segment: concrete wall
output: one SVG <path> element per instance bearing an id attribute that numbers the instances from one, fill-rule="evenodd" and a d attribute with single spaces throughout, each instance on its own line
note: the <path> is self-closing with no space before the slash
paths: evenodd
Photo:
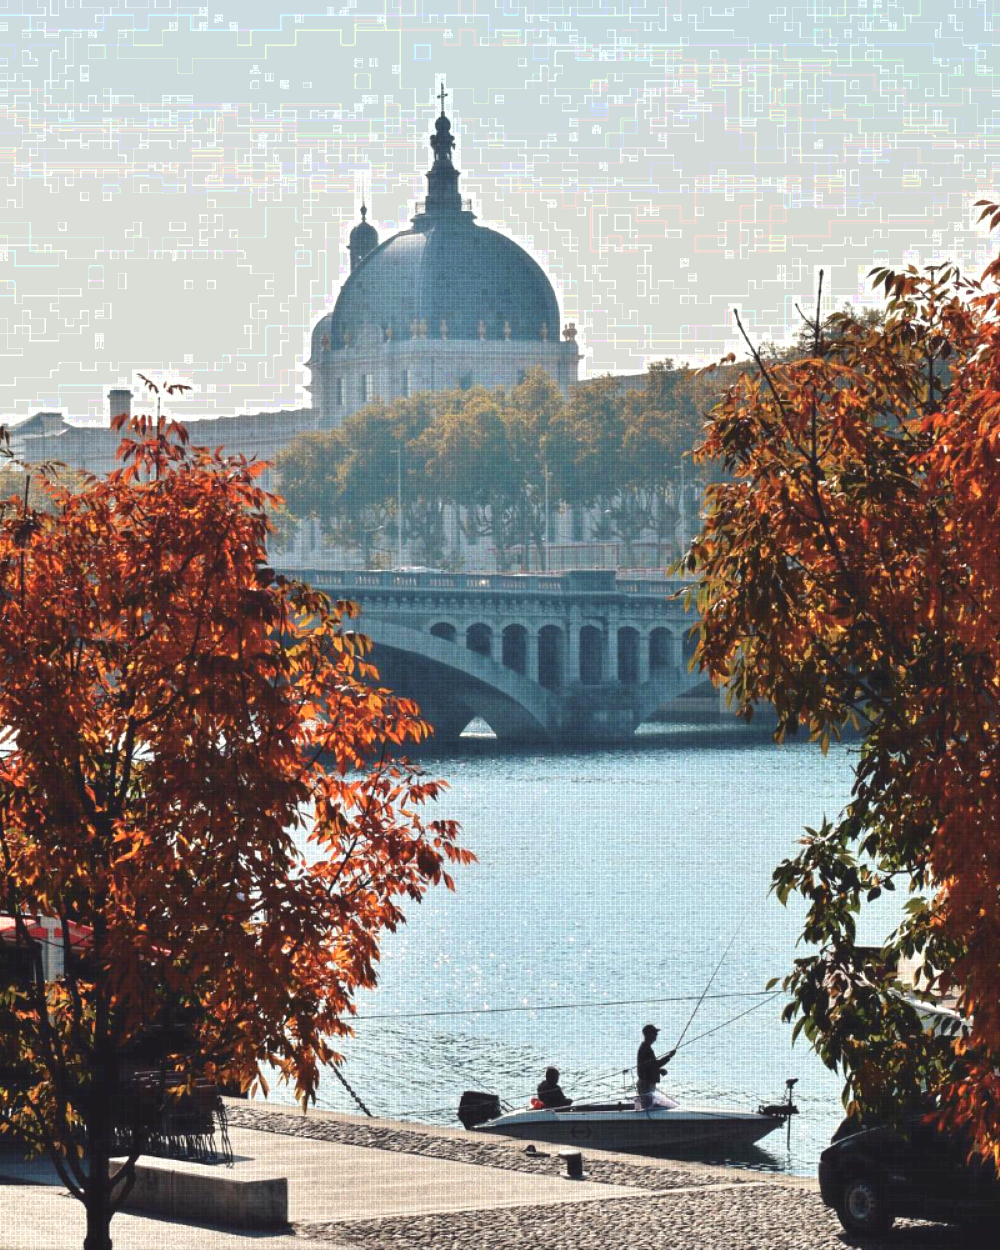
<path id="1" fill-rule="evenodd" d="M 124 1205 L 123 1210 L 155 1215 L 164 1219 L 216 1225 L 243 1230 L 281 1229 L 288 1225 L 288 1181 L 284 1177 L 244 1179 L 236 1176 L 223 1165 L 213 1165 L 146 1157 L 136 1164 L 136 1184 Z M 122 1160 L 115 1160 L 113 1166 L 116 1171 Z"/>

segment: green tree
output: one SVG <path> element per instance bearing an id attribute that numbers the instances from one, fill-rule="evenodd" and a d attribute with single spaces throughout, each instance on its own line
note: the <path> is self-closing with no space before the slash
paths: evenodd
<path id="1" fill-rule="evenodd" d="M 489 392 L 482 388 L 472 388 L 463 394 L 455 407 L 444 407 L 423 437 L 426 472 L 444 499 L 460 506 L 463 512 L 463 527 L 468 536 L 491 536 L 494 542 L 499 566 L 503 571 L 511 566 L 512 548 L 518 539 L 518 521 L 522 483 L 521 469 L 510 453 L 507 424 L 504 417 L 502 392 Z"/>

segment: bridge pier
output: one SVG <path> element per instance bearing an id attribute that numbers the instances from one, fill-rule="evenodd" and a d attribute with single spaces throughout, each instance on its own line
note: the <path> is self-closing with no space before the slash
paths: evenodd
<path id="1" fill-rule="evenodd" d="M 571 743 L 616 743 L 628 741 L 633 735 L 640 722 L 638 698 L 636 689 L 614 680 L 595 685 L 576 684 L 566 692 L 567 717 L 562 740 Z"/>
<path id="2" fill-rule="evenodd" d="M 638 658 L 638 670 L 637 681 L 640 686 L 646 685 L 650 678 L 649 638 L 647 633 L 640 633 L 639 637 Z"/>
<path id="3" fill-rule="evenodd" d="M 604 674 L 605 678 L 616 682 L 620 678 L 619 663 L 619 613 L 615 607 L 609 607 L 607 615 L 606 641 L 605 651 L 606 663 Z"/>
<path id="4" fill-rule="evenodd" d="M 538 632 L 532 629 L 527 631 L 526 642 L 526 670 L 525 675 L 532 681 L 538 683 L 540 679 L 539 664 L 539 651 Z"/>
<path id="5" fill-rule="evenodd" d="M 564 674 L 564 683 L 568 684 L 580 681 L 580 635 L 582 627 L 578 616 L 574 620 L 572 612 L 567 627 L 566 663 Z"/>

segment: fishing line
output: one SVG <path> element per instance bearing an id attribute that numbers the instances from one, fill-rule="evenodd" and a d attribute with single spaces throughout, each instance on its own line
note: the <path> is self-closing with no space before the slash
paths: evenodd
<path id="1" fill-rule="evenodd" d="M 685 1035 L 713 983 L 716 976 L 744 925 L 746 918 L 746 914 L 727 945 L 713 972 L 709 981 L 692 1011 L 674 1047 L 674 1051 L 680 1048 Z"/>
<path id="2" fill-rule="evenodd" d="M 781 991 L 773 991 L 762 1001 L 754 1004 L 745 1011 L 698 1035 L 683 1044 L 683 1049 L 691 1045 L 752 1013 L 768 1003 L 774 998 L 780 996 Z"/>
<path id="3" fill-rule="evenodd" d="M 441 1010 L 406 1013 L 359 1014 L 352 1017 L 352 1021 L 368 1021 L 403 1020 L 495 1014 L 501 1014 L 646 1005 L 697 1001 L 698 1005 L 705 1001 L 735 998 L 760 997 L 769 991 L 743 991 L 725 993 L 694 995 L 622 1000 L 595 1000 L 554 1004 L 524 1005 L 470 1009 Z"/>

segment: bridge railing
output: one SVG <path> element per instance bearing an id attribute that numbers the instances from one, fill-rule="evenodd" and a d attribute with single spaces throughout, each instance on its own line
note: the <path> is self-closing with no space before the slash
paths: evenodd
<path id="1" fill-rule="evenodd" d="M 681 578 L 618 576 L 611 570 L 577 570 L 555 574 L 537 573 L 520 574 L 504 573 L 452 573 L 434 570 L 408 571 L 325 570 L 309 568 L 278 569 L 319 587 L 349 594 L 351 590 L 406 590 L 483 592 L 544 593 L 559 595 L 606 593 L 656 597 L 675 596 L 692 584 Z"/>

